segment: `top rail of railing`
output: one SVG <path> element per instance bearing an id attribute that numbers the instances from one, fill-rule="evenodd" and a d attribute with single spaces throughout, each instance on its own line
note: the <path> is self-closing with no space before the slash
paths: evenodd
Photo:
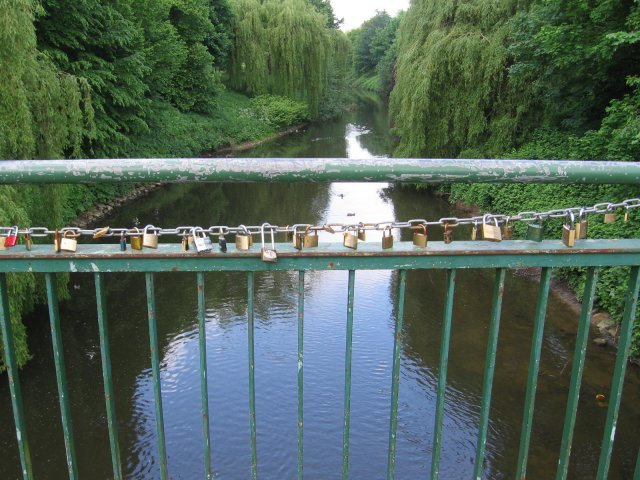
<path id="1" fill-rule="evenodd" d="M 0 184 L 38 183 L 42 184 L 59 183 L 182 182 L 381 182 L 435 184 L 450 183 L 567 183 L 590 184 L 640 184 L 640 162 L 517 160 L 453 159 L 400 159 L 394 158 L 372 159 L 292 158 L 157 158 L 153 159 L 98 159 L 0 161 Z"/>

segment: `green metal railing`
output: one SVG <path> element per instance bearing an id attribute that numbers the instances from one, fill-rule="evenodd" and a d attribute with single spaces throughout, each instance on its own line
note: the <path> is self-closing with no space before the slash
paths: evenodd
<path id="1" fill-rule="evenodd" d="M 37 273 L 45 276 L 61 417 L 69 478 L 79 478 L 60 330 L 55 274 L 59 272 L 82 272 L 94 274 L 106 408 L 114 479 L 123 479 L 111 367 L 104 277 L 117 272 L 145 272 L 150 347 L 157 433 L 156 437 L 161 479 L 168 479 L 157 328 L 154 274 L 162 272 L 194 272 L 197 290 L 201 401 L 205 478 L 212 478 L 205 326 L 205 271 L 246 271 L 247 303 L 249 378 L 248 397 L 252 479 L 258 478 L 258 449 L 256 419 L 254 333 L 254 272 L 287 270 L 298 272 L 297 415 L 297 478 L 304 478 L 303 396 L 304 378 L 304 299 L 305 271 L 315 270 L 348 270 L 346 326 L 342 478 L 349 479 L 349 467 L 352 334 L 356 270 L 399 270 L 390 403 L 387 478 L 395 478 L 401 348 L 407 271 L 419 269 L 446 270 L 446 287 L 430 478 L 439 479 L 447 373 L 457 270 L 473 268 L 495 269 L 491 314 L 473 477 L 482 479 L 506 273 L 509 268 L 542 267 L 533 332 L 517 468 L 517 479 L 526 478 L 544 327 L 552 270 L 557 267 L 587 267 L 587 272 L 565 417 L 557 479 L 567 477 L 590 324 L 599 268 L 611 266 L 631 266 L 601 450 L 597 478 L 604 480 L 608 474 L 640 286 L 640 239 L 621 240 L 578 240 L 572 249 L 558 241 L 506 241 L 501 243 L 457 241 L 450 244 L 432 242 L 423 250 L 408 242 L 397 242 L 391 250 L 381 250 L 379 246 L 365 243 L 350 251 L 339 244 L 326 244 L 300 251 L 287 244 L 277 244 L 278 263 L 261 262 L 259 248 L 240 252 L 230 245 L 227 252 L 183 253 L 179 244 L 160 244 L 158 249 L 151 252 L 121 251 L 118 245 L 83 244 L 77 253 L 52 253 L 51 246 L 35 245 L 30 252 L 18 247 L 0 252 L 0 324 L 23 477 L 32 480 L 31 455 L 9 314 L 6 273 Z M 640 163 L 402 160 L 366 161 L 340 160 L 191 159 L 187 160 L 145 160 L 0 162 L 0 183 L 96 182 L 111 181 L 329 181 L 460 182 L 483 181 L 622 183 L 640 183 Z M 640 480 L 640 451 L 634 478 Z"/>

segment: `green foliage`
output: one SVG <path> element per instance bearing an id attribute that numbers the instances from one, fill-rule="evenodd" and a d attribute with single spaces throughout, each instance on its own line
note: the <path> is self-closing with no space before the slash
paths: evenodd
<path id="1" fill-rule="evenodd" d="M 276 133 L 277 129 L 273 124 L 268 123 L 252 109 L 250 98 L 233 92 L 223 91 L 218 98 L 215 110 L 207 115 L 181 112 L 174 107 L 162 102 L 153 102 L 152 113 L 149 120 L 150 129 L 148 133 L 136 139 L 132 155 L 139 158 L 154 157 L 181 157 L 198 156 L 207 151 L 211 151 L 221 147 L 264 138 Z"/>
<path id="2" fill-rule="evenodd" d="M 334 40 L 341 32 L 327 28 L 327 18 L 305 0 L 233 0 L 235 19 L 234 27 L 235 41 L 229 69 L 231 86 L 238 90 L 245 91 L 251 95 L 273 94 L 307 102 L 311 114 L 317 117 L 323 99 L 326 93 L 333 57 L 343 54 L 339 43 Z"/>
<path id="3" fill-rule="evenodd" d="M 89 100 L 86 82 L 73 76 L 60 72 L 47 57 L 36 49 L 36 37 L 33 23 L 35 12 L 35 3 L 27 0 L 2 3 L 0 11 L 0 159 L 57 158 L 79 154 L 83 137 L 92 135 L 92 108 Z M 65 186 L 21 187 L 0 186 L 0 225 L 28 225 L 46 218 L 49 225 L 59 225 L 61 219 L 60 213 L 68 199 L 68 190 Z M 8 275 L 9 303 L 18 363 L 22 365 L 30 358 L 26 342 L 26 332 L 21 320 L 22 315 L 32 309 L 37 299 L 42 298 L 42 288 L 36 282 L 32 274 Z M 0 371 L 4 370 L 4 363 L 0 360 Z"/>
<path id="4" fill-rule="evenodd" d="M 344 19 L 337 19 L 333 10 L 330 0 L 308 0 L 310 4 L 314 6 L 317 11 L 325 16 L 327 20 L 327 28 L 337 29 L 341 27 L 340 26 L 344 21 Z"/>
<path id="5" fill-rule="evenodd" d="M 384 11 L 378 11 L 376 15 L 362 24 L 357 35 L 353 35 L 352 38 L 357 41 L 353 44 L 354 51 L 353 60 L 354 64 L 354 68 L 357 74 L 365 74 L 373 71 L 383 56 L 395 39 L 395 31 L 392 26 L 392 18 Z"/>
<path id="6" fill-rule="evenodd" d="M 526 132 L 518 127 L 526 120 L 532 98 L 525 82 L 508 77 L 507 67 L 510 62 L 509 40 L 514 28 L 510 21 L 521 1 L 471 0 L 460 2 L 452 0 L 415 0 L 401 22 L 398 34 L 398 52 L 396 85 L 391 95 L 390 113 L 395 132 L 401 139 L 396 153 L 403 156 L 457 156 L 462 149 L 480 147 L 489 154 L 494 154 L 521 142 Z"/>
<path id="7" fill-rule="evenodd" d="M 281 128 L 290 125 L 301 124 L 309 119 L 309 112 L 306 104 L 302 102 L 297 101 L 284 97 L 269 95 L 262 95 L 251 99 L 250 104 L 251 108 L 259 118 L 261 118 L 264 122 L 277 128 Z"/>

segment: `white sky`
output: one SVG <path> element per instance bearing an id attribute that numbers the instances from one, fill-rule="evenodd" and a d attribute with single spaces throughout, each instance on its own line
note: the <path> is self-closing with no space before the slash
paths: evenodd
<path id="1" fill-rule="evenodd" d="M 344 22 L 341 27 L 344 32 L 358 27 L 365 21 L 374 16 L 377 10 L 385 10 L 393 17 L 398 11 L 408 9 L 410 0 L 331 0 L 332 7 L 337 18 L 344 18 Z"/>

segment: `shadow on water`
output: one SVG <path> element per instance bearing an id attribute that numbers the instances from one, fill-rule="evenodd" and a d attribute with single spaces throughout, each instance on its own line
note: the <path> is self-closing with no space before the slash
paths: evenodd
<path id="1" fill-rule="evenodd" d="M 209 184 L 201 185 L 169 185 L 123 208 L 104 222 L 113 226 L 130 225 L 133 218 L 158 226 L 259 224 L 266 220 L 274 224 L 374 221 L 415 218 L 438 218 L 455 214 L 446 202 L 421 193 L 382 184 Z M 297 272 L 256 273 L 256 380 L 259 470 L 261 478 L 293 478 L 295 474 L 297 403 Z M 305 275 L 305 474 L 310 478 L 339 478 L 341 470 L 347 272 L 316 271 Z M 397 272 L 357 271 L 355 293 L 350 471 L 353 478 L 382 478 L 386 469 L 393 339 L 396 310 Z M 246 273 L 206 273 L 206 310 L 210 408 L 214 468 L 220 478 L 248 478 L 250 465 L 249 448 Z M 201 478 L 203 461 L 200 403 L 195 274 L 157 274 L 157 301 L 165 424 L 170 478 Z M 119 434 L 127 478 L 158 478 L 153 389 L 150 367 L 144 275 L 133 273 L 107 275 L 109 321 Z M 443 271 L 411 271 L 408 276 L 402 358 L 397 457 L 398 478 L 427 478 L 430 466 L 444 291 Z M 442 478 L 468 478 L 473 468 L 486 349 L 493 271 L 470 270 L 459 272 L 454 313 L 443 439 Z M 77 273 L 71 277 L 71 299 L 63 304 L 61 315 L 79 468 L 82 478 L 112 478 L 92 277 Z M 511 272 L 507 279 L 494 386 L 485 470 L 487 479 L 514 478 L 534 310 L 538 283 Z M 551 478 L 557 462 L 576 331 L 576 314 L 552 294 L 545 333 L 528 477 Z M 41 310 L 28 319 L 29 341 L 35 359 L 21 372 L 35 471 L 38 478 L 67 478 L 46 310 Z M 336 121 L 311 126 L 307 131 L 261 146 L 248 154 L 257 157 L 385 157 L 391 146 L 384 105 L 373 103 Z M 571 461 L 570 478 L 594 478 L 606 411 L 594 399 L 596 393 L 607 392 L 614 361 L 611 350 L 589 347 Z M 625 479 L 631 476 L 638 443 L 640 383 L 637 370 L 631 369 L 626 382 L 610 479 Z M 19 461 L 6 382 L 0 383 L 0 478 L 18 478 Z M 430 241 L 441 239 L 440 230 L 429 231 Z M 370 233 L 366 241 L 380 242 L 380 234 Z M 459 227 L 454 234 L 460 239 L 470 234 Z M 340 241 L 324 232 L 320 241 Z M 409 232 L 394 232 L 396 238 L 408 239 Z"/>

